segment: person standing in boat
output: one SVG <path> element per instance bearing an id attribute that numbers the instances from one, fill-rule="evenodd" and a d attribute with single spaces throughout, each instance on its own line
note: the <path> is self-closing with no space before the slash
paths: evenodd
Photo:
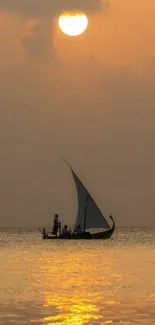
<path id="1" fill-rule="evenodd" d="M 54 219 L 54 224 L 52 234 L 55 234 L 57 238 L 58 229 L 60 229 L 61 225 L 61 221 L 60 223 L 58 214 L 55 214 Z"/>

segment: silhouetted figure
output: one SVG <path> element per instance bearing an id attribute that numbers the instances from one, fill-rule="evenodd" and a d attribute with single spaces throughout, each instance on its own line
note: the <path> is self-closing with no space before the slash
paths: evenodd
<path id="1" fill-rule="evenodd" d="M 62 236 L 68 238 L 72 237 L 71 236 L 71 230 L 68 230 L 68 226 L 66 225 L 65 225 L 62 230 Z"/>
<path id="2" fill-rule="evenodd" d="M 81 227 L 82 226 L 78 225 L 76 231 L 77 234 L 80 234 L 82 231 Z"/>
<path id="3" fill-rule="evenodd" d="M 61 226 L 61 221 L 60 223 L 58 214 L 55 214 L 54 219 L 54 224 L 52 234 L 53 234 L 57 237 L 58 230 Z"/>
<path id="4" fill-rule="evenodd" d="M 64 235 L 68 233 L 68 227 L 69 226 L 65 225 L 62 230 L 62 235 Z"/>
<path id="5" fill-rule="evenodd" d="M 46 231 L 44 227 L 42 234 L 43 234 L 43 239 L 46 239 Z"/>

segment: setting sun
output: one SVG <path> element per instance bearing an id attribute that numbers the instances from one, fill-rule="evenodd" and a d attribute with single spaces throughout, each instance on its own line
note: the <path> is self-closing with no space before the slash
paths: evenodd
<path id="1" fill-rule="evenodd" d="M 88 19 L 84 12 L 79 11 L 81 12 L 74 11 L 76 12 L 63 12 L 60 16 L 58 21 L 59 25 L 60 28 L 63 33 L 69 36 L 77 36 L 83 33 L 86 29 L 88 25 Z"/>

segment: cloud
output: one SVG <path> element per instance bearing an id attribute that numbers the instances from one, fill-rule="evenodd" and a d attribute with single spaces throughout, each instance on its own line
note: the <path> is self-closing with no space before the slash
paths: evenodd
<path id="1" fill-rule="evenodd" d="M 46 57 L 49 56 L 52 58 L 56 58 L 56 55 L 54 47 L 51 43 L 52 39 L 51 31 L 48 22 L 51 21 L 51 17 L 58 15 L 63 11 L 68 10 L 80 9 L 88 13 L 100 11 L 103 5 L 103 1 L 99 0 L 80 0 L 76 1 L 70 0 L 24 0 L 0 0 L 0 11 L 5 11 L 15 13 L 21 16 L 23 20 L 39 19 L 40 21 L 36 23 L 32 26 L 26 30 L 26 35 L 22 36 L 21 42 L 25 49 L 28 50 L 31 55 L 41 57 L 46 55 Z M 104 5 L 106 6 L 108 0 L 105 0 Z"/>
<path id="2" fill-rule="evenodd" d="M 44 30 L 40 24 L 34 27 L 33 31 L 32 35 L 26 36 L 21 39 L 23 45 L 32 55 L 39 56 L 45 56 L 47 48 L 46 47 L 46 39 L 44 34 Z"/>
<path id="3" fill-rule="evenodd" d="M 52 39 L 51 30 L 51 26 L 49 26 L 48 22 L 52 23 L 51 22 L 51 18 L 59 14 L 63 11 L 68 10 L 80 9 L 84 11 L 88 14 L 92 12 L 96 12 L 100 11 L 103 6 L 107 7 L 107 0 L 70 0 L 31 0 L 0 0 L 0 11 L 5 12 L 15 13 L 19 15 L 26 22 L 33 19 L 37 19 L 41 21 L 34 24 L 30 29 L 26 31 L 26 35 L 22 36 L 21 42 L 25 49 L 28 50 L 31 55 L 41 57 L 46 55 L 46 57 L 49 56 L 52 58 L 56 58 L 56 53 L 54 47 L 51 43 Z"/>
<path id="4" fill-rule="evenodd" d="M 102 6 L 107 5 L 107 0 L 103 1 L 99 0 L 74 0 L 76 1 L 70 0 L 51 0 L 18 0 L 0 0 L 0 10 L 3 11 L 17 12 L 26 18 L 35 17 L 43 17 L 49 15 L 54 15 L 58 14 L 62 11 L 65 10 L 69 10 L 80 9 L 86 11 L 87 13 L 91 12 L 98 11 L 102 8 Z"/>
<path id="5" fill-rule="evenodd" d="M 49 33 L 49 26 L 45 24 L 47 23 L 38 22 L 37 24 L 37 21 L 35 25 L 35 22 L 31 29 L 29 30 L 28 31 L 28 35 L 25 36 L 21 38 L 22 45 L 27 49 L 32 56 L 42 57 L 46 58 L 49 57 L 53 59 L 56 58 L 56 54 L 54 46 L 52 45 L 51 38 L 51 33 Z"/>

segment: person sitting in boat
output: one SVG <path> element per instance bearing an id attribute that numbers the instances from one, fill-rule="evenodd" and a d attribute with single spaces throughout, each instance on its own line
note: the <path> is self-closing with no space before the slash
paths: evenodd
<path id="1" fill-rule="evenodd" d="M 62 230 L 62 235 L 68 234 L 69 233 L 68 228 L 67 224 L 66 226 L 65 224 Z"/>
<path id="2" fill-rule="evenodd" d="M 58 229 L 60 228 L 61 224 L 60 220 L 59 222 L 59 218 L 58 214 L 55 214 L 54 219 L 54 224 L 52 234 L 55 234 L 57 237 Z"/>
<path id="3" fill-rule="evenodd" d="M 82 226 L 78 225 L 76 231 L 77 234 L 80 234 L 82 231 L 81 227 Z"/>
<path id="4" fill-rule="evenodd" d="M 68 230 L 68 226 L 66 225 L 65 225 L 62 230 L 62 236 L 67 236 L 68 237 L 69 236 L 70 238 L 71 234 L 71 230 Z"/>
<path id="5" fill-rule="evenodd" d="M 75 230 L 74 228 L 73 236 L 80 235 L 82 232 L 81 226 L 79 224 Z"/>

